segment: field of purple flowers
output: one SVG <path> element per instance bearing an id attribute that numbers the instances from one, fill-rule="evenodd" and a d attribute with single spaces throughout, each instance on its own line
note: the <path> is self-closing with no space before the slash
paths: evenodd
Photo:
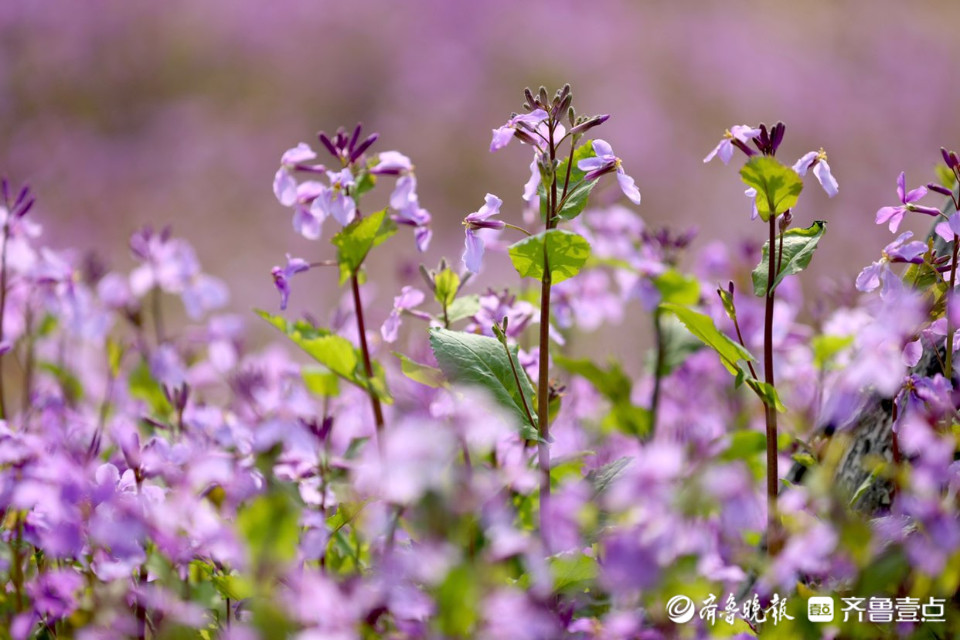
<path id="1" fill-rule="evenodd" d="M 275 31 L 302 45 L 316 17 L 304 4 L 291 2 L 288 16 L 245 8 L 216 21 L 200 7 L 161 17 L 148 8 L 55 14 L 18 4 L 0 9 L 0 46 L 0 79 L 12 99 L 0 101 L 0 127 L 9 139 L 0 157 L 0 362 L 0 638 L 419 639 L 960 638 L 960 394 L 956 390 L 960 299 L 955 295 L 960 234 L 960 157 L 934 127 L 937 110 L 910 90 L 879 102 L 883 86 L 867 77 L 857 86 L 878 124 L 905 113 L 923 114 L 901 160 L 889 140 L 876 156 L 840 135 L 845 117 L 828 118 L 803 89 L 818 60 L 838 63 L 820 82 L 821 96 L 842 96 L 855 74 L 839 40 L 783 76 L 781 110 L 801 122 L 747 122 L 752 83 L 742 65 L 721 65 L 731 102 L 714 110 L 737 115 L 707 134 L 680 121 L 698 114 L 633 96 L 624 65 L 584 83 L 504 93 L 528 68 L 506 69 L 495 90 L 435 95 L 436 128 L 407 112 L 406 93 L 430 94 L 427 67 L 488 89 L 490 65 L 520 45 L 463 44 L 490 57 L 484 64 L 458 47 L 451 24 L 512 29 L 500 2 L 467 17 L 439 9 L 417 27 L 433 46 L 411 47 L 397 31 L 374 38 L 353 20 L 374 20 L 374 8 L 330 8 L 331 48 L 355 56 L 335 88 L 340 104 L 309 123 L 297 109 L 263 108 L 260 139 L 237 139 L 252 124 L 211 117 L 220 108 L 172 97 L 201 77 L 163 75 L 135 83 L 158 55 L 187 58 L 200 41 L 207 63 L 234 70 L 223 49 L 265 65 L 249 73 L 269 76 L 278 60 L 290 62 L 271 95 L 299 95 L 316 60 L 276 49 Z M 705 49 L 741 62 L 735 39 L 714 28 L 735 21 L 709 8 L 697 14 L 658 7 L 647 16 L 705 41 Z M 556 26 L 600 47 L 613 22 L 632 24 L 635 9 L 617 2 L 588 17 L 558 2 Z M 931 85 L 950 74 L 918 47 L 876 52 L 882 63 Z M 150 202 L 139 185 L 153 176 L 184 191 Z M 650 35 L 691 73 L 706 59 Z M 228 207 L 236 218 L 160 211 L 187 200 L 195 211 Z M 756 77 L 782 70 L 776 52 L 754 58 Z M 97 38 L 124 43 L 125 61 L 90 48 Z M 376 48 L 398 54 L 395 68 L 376 79 Z M 754 54 L 770 36 L 756 12 Z M 328 118 L 345 104 L 355 109 L 339 129 Z M 216 154 L 190 137 L 201 133 L 223 142 Z M 573 56 L 569 74 L 580 79 L 591 64 Z M 64 174 L 62 153 L 88 151 Z M 98 81 L 123 99 L 107 108 Z M 822 27 L 838 8 L 804 17 Z M 72 20 L 83 28 L 47 41 Z M 157 18 L 156 31 L 127 31 Z M 922 161 L 909 144 L 926 144 Z"/>

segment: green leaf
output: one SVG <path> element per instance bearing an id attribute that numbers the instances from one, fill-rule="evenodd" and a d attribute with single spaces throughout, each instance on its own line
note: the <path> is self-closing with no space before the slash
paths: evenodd
<path id="1" fill-rule="evenodd" d="M 726 450 L 720 455 L 720 459 L 725 461 L 746 460 L 753 456 L 765 451 L 766 447 L 766 435 L 758 431 L 739 431 L 734 433 L 730 437 L 730 444 Z"/>
<path id="2" fill-rule="evenodd" d="M 445 380 L 442 371 L 434 367 L 419 363 L 398 352 L 392 354 L 401 360 L 401 370 L 404 375 L 414 381 L 433 388 L 438 388 L 445 385 Z"/>
<path id="3" fill-rule="evenodd" d="M 806 268 L 809 264 L 820 240 L 825 232 L 825 221 L 815 221 L 810 227 L 788 229 L 783 235 L 783 258 L 778 260 L 780 270 L 775 279 L 771 290 L 775 289 L 786 276 L 795 274 Z M 755 295 L 762 297 L 767 294 L 767 283 L 769 267 L 769 241 L 763 245 L 761 261 L 752 273 L 753 286 Z M 777 239 L 779 253 L 780 239 Z"/>
<path id="4" fill-rule="evenodd" d="M 812 339 L 811 343 L 814 359 L 814 366 L 818 369 L 823 369 L 840 353 L 853 344 L 854 336 L 850 335 L 844 336 L 824 334 L 816 336 Z"/>
<path id="5" fill-rule="evenodd" d="M 588 202 L 590 194 L 599 182 L 599 178 L 587 181 L 583 180 L 569 188 L 567 196 L 561 201 L 562 205 L 557 213 L 558 217 L 564 220 L 571 220 L 577 217 L 585 208 Z"/>
<path id="6" fill-rule="evenodd" d="M 354 196 L 358 198 L 373 189 L 377 181 L 376 176 L 368 171 L 364 171 L 359 177 L 352 191 Z"/>
<path id="7" fill-rule="evenodd" d="M 652 280 L 661 295 L 661 302 L 683 305 L 695 305 L 700 299 L 700 286 L 696 278 L 684 275 L 674 269 L 669 269 Z"/>
<path id="8" fill-rule="evenodd" d="M 755 361 L 754 356 L 742 346 L 719 331 L 710 317 L 679 305 L 668 303 L 661 305 L 661 308 L 673 312 L 689 331 L 706 345 L 712 348 L 718 353 L 725 368 L 733 375 L 738 375 L 739 370 L 738 361 Z"/>
<path id="9" fill-rule="evenodd" d="M 786 410 L 780 399 L 776 389 L 768 383 L 762 382 L 751 377 L 747 377 L 745 381 L 748 386 L 760 397 L 764 404 L 772 407 L 779 412 L 785 412 Z"/>
<path id="10" fill-rule="evenodd" d="M 544 280 L 544 258 L 548 261 L 552 283 L 556 284 L 576 275 L 590 255 L 590 245 L 581 235 L 558 229 L 552 229 L 514 243 L 508 250 L 512 263 L 521 277 L 529 277 L 540 280 Z"/>
<path id="11" fill-rule="evenodd" d="M 331 241 L 337 249 L 337 258 L 341 268 L 341 286 L 349 277 L 357 272 L 371 249 L 383 242 L 396 232 L 397 227 L 386 215 L 386 208 L 353 221 L 333 237 Z"/>
<path id="12" fill-rule="evenodd" d="M 147 361 L 142 360 L 131 372 L 128 379 L 128 386 L 131 396 L 144 401 L 150 406 L 152 417 L 168 416 L 173 409 L 160 386 L 152 376 Z"/>
<path id="13" fill-rule="evenodd" d="M 37 363 L 37 369 L 50 374 L 55 378 L 68 402 L 72 404 L 82 399 L 84 394 L 83 386 L 80 380 L 75 374 L 53 362 L 48 362 L 42 361 Z M 163 398 L 163 394 L 159 386 L 154 382 L 158 394 Z M 150 377 L 149 369 L 145 365 L 147 378 Z M 135 397 L 139 397 L 134 393 Z"/>
<path id="14" fill-rule="evenodd" d="M 473 294 L 474 295 L 463 296 L 454 300 L 447 310 L 447 314 L 448 318 L 451 323 L 476 315 L 480 309 L 479 295 Z"/>
<path id="15" fill-rule="evenodd" d="M 513 361 L 513 367 L 503 344 L 491 337 L 436 328 L 430 331 L 430 343 L 441 370 L 450 382 L 479 386 L 487 390 L 499 404 L 512 412 L 521 426 L 521 434 L 528 440 L 539 440 L 539 435 L 536 430 L 537 418 L 533 404 L 535 392 L 529 378 L 517 361 L 517 346 L 510 347 L 510 357 Z M 533 424 L 526 414 L 529 409 Z M 516 379 L 513 372 L 515 367 L 517 374 Z M 517 378 L 521 385 L 518 391 Z"/>
<path id="16" fill-rule="evenodd" d="M 438 612 L 437 624 L 444 637 L 465 638 L 474 637 L 479 616 L 477 608 L 481 596 L 478 590 L 480 583 L 479 576 L 475 575 L 475 570 L 469 565 L 463 564 L 450 571 L 438 588 L 435 597 Z"/>
<path id="17" fill-rule="evenodd" d="M 313 393 L 325 397 L 334 397 L 339 395 L 339 377 L 334 373 L 326 369 L 317 367 L 304 366 L 301 370 L 301 375 L 307 389 Z"/>
<path id="18" fill-rule="evenodd" d="M 587 479 L 593 486 L 594 497 L 604 492 L 611 484 L 625 469 L 632 462 L 633 458 L 625 456 L 615 460 L 588 474 Z"/>
<path id="19" fill-rule="evenodd" d="M 762 220 L 768 222 L 771 216 L 775 218 L 796 205 L 800 193 L 803 187 L 803 180 L 793 169 L 768 156 L 756 156 L 747 162 L 740 172 L 743 182 L 757 191 L 755 200 L 758 213 Z"/>
<path id="20" fill-rule="evenodd" d="M 605 430 L 615 430 L 635 436 L 642 437 L 648 433 L 651 425 L 650 413 L 647 409 L 635 406 L 631 400 L 632 382 L 617 362 L 611 361 L 608 369 L 603 369 L 588 359 L 573 359 L 557 354 L 553 356 L 554 362 L 571 373 L 585 378 L 603 395 L 611 402 L 611 410 L 602 418 L 601 427 Z"/>
<path id="21" fill-rule="evenodd" d="M 237 516 L 237 526 L 243 538 L 247 541 L 251 559 L 266 566 L 291 560 L 296 556 L 299 533 L 299 510 L 291 498 L 281 491 L 274 491 L 255 498 L 250 504 L 240 510 Z"/>
<path id="22" fill-rule="evenodd" d="M 661 377 L 666 377 L 684 362 L 690 354 L 694 353 L 704 348 L 704 344 L 687 330 L 674 314 L 661 313 L 659 318 L 661 338 L 665 351 L 661 369 L 659 373 Z M 656 351 L 650 351 L 646 360 L 646 364 L 649 370 L 653 371 L 656 365 Z"/>
<path id="23" fill-rule="evenodd" d="M 556 555 L 548 559 L 551 572 L 553 576 L 555 593 L 567 591 L 578 591 L 590 586 L 599 574 L 597 558 L 577 552 L 573 553 Z"/>
<path id="24" fill-rule="evenodd" d="M 434 278 L 435 292 L 435 298 L 442 307 L 448 308 L 455 300 L 461 281 L 459 275 L 451 269 L 447 268 L 437 273 Z"/>

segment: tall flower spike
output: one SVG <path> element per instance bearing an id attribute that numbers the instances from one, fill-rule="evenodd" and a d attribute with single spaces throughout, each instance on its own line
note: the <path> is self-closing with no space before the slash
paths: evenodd
<path id="1" fill-rule="evenodd" d="M 466 228 L 465 249 L 462 259 L 467 270 L 473 273 L 479 272 L 482 262 L 482 258 L 484 251 L 484 241 L 475 233 L 481 229 L 503 229 L 506 224 L 501 221 L 488 219 L 498 214 L 503 201 L 496 196 L 488 193 L 485 197 L 485 204 L 477 211 L 470 214 L 464 219 L 463 223 Z"/>
<path id="2" fill-rule="evenodd" d="M 577 165 L 580 170 L 587 172 L 583 179 L 587 181 L 593 180 L 606 173 L 616 171 L 618 184 L 625 196 L 635 204 L 639 205 L 641 201 L 641 195 L 633 178 L 626 174 L 622 166 L 622 161 L 614 154 L 611 145 L 602 139 L 593 140 L 593 148 L 596 156 L 580 160 Z"/>

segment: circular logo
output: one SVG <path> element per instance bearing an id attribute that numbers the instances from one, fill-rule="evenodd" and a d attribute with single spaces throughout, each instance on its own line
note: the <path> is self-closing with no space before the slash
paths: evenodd
<path id="1" fill-rule="evenodd" d="M 671 621 L 680 624 L 687 623 L 694 617 L 695 609 L 693 601 L 688 597 L 684 595 L 678 595 L 671 598 L 666 605 L 666 612 Z"/>

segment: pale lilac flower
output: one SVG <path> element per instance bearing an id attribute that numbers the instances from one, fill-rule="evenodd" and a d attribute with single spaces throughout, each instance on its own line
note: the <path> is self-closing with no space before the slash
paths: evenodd
<path id="1" fill-rule="evenodd" d="M 273 267 L 271 271 L 275 285 L 281 296 L 281 310 L 285 310 L 288 304 L 290 293 L 290 281 L 293 275 L 307 271 L 311 267 L 305 260 L 287 255 L 287 266 L 282 269 L 278 266 Z"/>
<path id="2" fill-rule="evenodd" d="M 413 165 L 410 159 L 403 154 L 397 151 L 387 151 L 379 153 L 379 162 L 369 170 L 372 174 L 378 174 L 397 175 L 405 172 L 412 171 Z"/>
<path id="3" fill-rule="evenodd" d="M 473 273 L 479 272 L 482 262 L 482 258 L 484 251 L 484 242 L 475 232 L 481 229 L 502 229 L 506 225 L 501 221 L 488 219 L 498 214 L 503 201 L 496 196 L 488 193 L 485 197 L 485 204 L 477 211 L 470 214 L 464 219 L 463 223 L 466 228 L 465 250 L 462 259 L 467 270 Z"/>
<path id="4" fill-rule="evenodd" d="M 615 170 L 617 174 L 617 180 L 620 188 L 624 195 L 635 204 L 639 205 L 641 201 L 641 196 L 633 178 L 627 175 L 623 169 L 621 159 L 614 155 L 612 148 L 606 141 L 598 139 L 593 141 L 593 148 L 596 156 L 580 160 L 577 165 L 580 170 L 588 172 L 583 179 L 587 181 L 595 179 L 604 174 Z"/>
<path id="5" fill-rule="evenodd" d="M 900 235 L 883 249 L 881 259 L 863 269 L 856 279 L 856 288 L 861 291 L 868 292 L 875 290 L 882 285 L 881 295 L 885 295 L 897 277 L 891 270 L 889 264 L 894 263 L 902 263 L 921 264 L 923 260 L 922 256 L 927 252 L 927 245 L 920 241 L 907 242 L 914 234 L 909 231 Z"/>
<path id="6" fill-rule="evenodd" d="M 953 242 L 955 235 L 960 235 L 960 213 L 954 213 L 945 221 L 938 223 L 935 228 L 935 232 L 947 242 Z"/>
<path id="7" fill-rule="evenodd" d="M 801 176 L 805 176 L 807 171 L 812 167 L 814 175 L 822 187 L 830 198 L 838 194 L 838 184 L 836 180 L 832 175 L 831 170 L 827 161 L 827 156 L 824 150 L 820 148 L 820 151 L 813 151 L 806 154 L 799 159 L 793 166 L 793 170 Z"/>
<path id="8" fill-rule="evenodd" d="M 301 143 L 296 147 L 289 149 L 282 155 L 280 169 L 276 172 L 273 184 L 274 193 L 280 203 L 284 206 L 291 206 L 296 202 L 297 194 L 297 183 L 291 172 L 300 164 L 316 158 L 316 153 L 305 143 Z"/>
<path id="9" fill-rule="evenodd" d="M 522 123 L 533 128 L 548 118 L 548 113 L 542 109 L 537 109 L 527 114 L 517 115 L 511 118 L 502 126 L 496 129 L 492 130 L 493 135 L 490 147 L 491 152 L 504 148 L 513 138 L 516 133 L 518 125 Z"/>
<path id="10" fill-rule="evenodd" d="M 733 156 L 735 146 L 733 141 L 735 140 L 745 145 L 748 141 L 761 135 L 761 130 L 757 128 L 753 128 L 746 125 L 737 125 L 726 131 L 722 140 L 703 160 L 704 163 L 708 162 L 716 156 L 720 157 L 724 164 L 728 164 Z"/>
<path id="11" fill-rule="evenodd" d="M 908 192 L 905 188 L 905 173 L 901 172 L 897 180 L 897 193 L 902 205 L 883 207 L 876 212 L 876 224 L 882 224 L 889 223 L 890 232 L 896 232 L 906 211 L 914 211 L 928 215 L 935 216 L 939 215 L 939 211 L 933 208 L 912 204 L 927 194 L 927 188 L 922 186 Z"/>
<path id="12" fill-rule="evenodd" d="M 350 224 L 356 216 L 356 204 L 353 198 L 346 194 L 345 190 L 354 185 L 354 179 L 349 169 L 344 169 L 339 172 L 328 172 L 327 176 L 331 182 L 331 187 L 318 195 L 315 201 L 318 215 L 331 216 L 343 226 Z M 311 212 L 315 211 L 312 206 Z"/>
<path id="13" fill-rule="evenodd" d="M 406 310 L 411 309 L 422 303 L 425 297 L 423 292 L 411 286 L 404 286 L 401 291 L 400 295 L 394 298 L 394 302 L 393 309 L 381 328 L 381 334 L 384 340 L 389 343 L 395 342 L 397 338 L 399 328 L 401 324 L 401 313 Z"/>

